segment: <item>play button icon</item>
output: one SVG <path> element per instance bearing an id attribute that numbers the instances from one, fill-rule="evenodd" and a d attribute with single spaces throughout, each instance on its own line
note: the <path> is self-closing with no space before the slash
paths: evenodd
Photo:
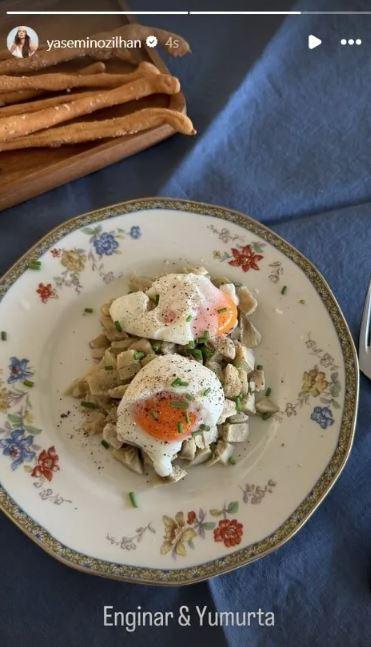
<path id="1" fill-rule="evenodd" d="M 313 49 L 321 45 L 322 41 L 322 40 L 317 37 L 316 36 L 311 34 L 311 35 L 308 36 L 308 47 L 309 49 Z"/>

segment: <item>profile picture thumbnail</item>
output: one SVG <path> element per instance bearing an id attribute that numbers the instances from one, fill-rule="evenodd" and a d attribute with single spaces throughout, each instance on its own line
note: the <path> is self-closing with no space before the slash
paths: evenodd
<path id="1" fill-rule="evenodd" d="M 37 33 L 32 28 L 25 26 L 19 26 L 14 28 L 8 33 L 7 40 L 7 45 L 8 49 L 12 55 L 18 58 L 27 58 L 33 55 L 37 51 L 39 44 L 39 39 Z"/>

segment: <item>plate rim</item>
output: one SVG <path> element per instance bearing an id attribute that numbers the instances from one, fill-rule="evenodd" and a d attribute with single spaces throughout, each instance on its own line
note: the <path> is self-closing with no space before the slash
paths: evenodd
<path id="1" fill-rule="evenodd" d="M 39 256 L 63 237 L 89 223 L 108 219 L 120 215 L 129 215 L 134 212 L 152 209 L 160 209 L 191 212 L 201 216 L 212 216 L 241 226 L 248 231 L 257 234 L 281 252 L 301 269 L 314 287 L 330 317 L 340 344 L 345 367 L 344 406 L 337 445 L 328 463 L 311 490 L 286 520 L 267 537 L 227 555 L 193 566 L 176 569 L 166 569 L 127 565 L 88 556 L 64 545 L 24 512 L 0 482 L 0 510 L 27 536 L 47 553 L 64 564 L 85 573 L 127 582 L 154 585 L 176 586 L 193 584 L 247 565 L 275 551 L 292 538 L 306 523 L 333 487 L 343 470 L 349 457 L 354 439 L 358 408 L 359 386 L 359 369 L 356 348 L 348 325 L 336 298 L 326 280 L 321 273 L 309 259 L 292 245 L 268 227 L 246 214 L 231 208 L 197 201 L 162 197 L 146 197 L 120 202 L 69 218 L 53 228 L 26 251 L 5 273 L 0 280 L 0 302 L 15 282 L 25 271 L 30 260 L 36 252 Z"/>

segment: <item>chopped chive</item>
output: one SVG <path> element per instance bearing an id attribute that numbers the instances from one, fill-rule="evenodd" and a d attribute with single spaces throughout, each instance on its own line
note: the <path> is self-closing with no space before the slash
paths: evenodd
<path id="1" fill-rule="evenodd" d="M 81 406 L 86 407 L 84 408 L 94 409 L 98 409 L 99 407 L 98 405 L 92 402 L 88 401 L 81 401 Z"/>
<path id="2" fill-rule="evenodd" d="M 171 386 L 175 386 L 173 387 L 180 386 L 188 386 L 189 384 L 189 382 L 184 381 L 180 378 L 176 377 L 171 383 Z"/>
<path id="3" fill-rule="evenodd" d="M 151 344 L 153 349 L 157 354 L 161 349 L 161 342 L 159 341 L 152 341 Z"/>
<path id="4" fill-rule="evenodd" d="M 185 419 L 188 425 L 190 422 L 190 417 L 187 411 L 185 411 L 184 414 Z"/>
<path id="5" fill-rule="evenodd" d="M 142 351 L 137 351 L 137 349 L 134 353 L 134 359 L 137 360 L 142 360 L 145 355 L 146 354 Z"/>
<path id="6" fill-rule="evenodd" d="M 237 413 L 238 412 L 242 412 L 243 410 L 242 404 L 242 400 L 240 395 L 239 395 L 234 398 L 234 399 L 236 406 Z"/>
<path id="7" fill-rule="evenodd" d="M 305 304 L 306 303 L 304 299 L 300 299 L 299 302 L 301 304 Z"/>
<path id="8" fill-rule="evenodd" d="M 155 420 L 157 421 L 159 418 L 158 412 L 154 410 L 151 410 L 150 413 L 151 417 Z"/>
<path id="9" fill-rule="evenodd" d="M 199 430 L 202 431 L 208 431 L 210 430 L 210 426 L 209 426 L 205 424 L 201 424 L 199 427 Z"/>
<path id="10" fill-rule="evenodd" d="M 186 322 L 188 322 L 192 320 L 193 316 L 191 314 L 186 317 Z"/>
<path id="11" fill-rule="evenodd" d="M 30 388 L 34 386 L 34 382 L 26 379 L 26 380 L 23 381 L 23 384 L 28 387 L 30 387 Z"/>
<path id="12" fill-rule="evenodd" d="M 183 433 L 183 426 L 181 422 L 178 422 L 177 425 L 178 434 L 179 432 L 180 434 Z"/>
<path id="13" fill-rule="evenodd" d="M 191 349 L 191 354 L 194 358 L 194 359 L 203 361 L 203 355 L 201 350 L 199 349 L 193 349 L 192 351 Z"/>
<path id="14" fill-rule="evenodd" d="M 93 308 L 87 307 L 84 310 L 85 313 L 92 313 L 94 312 Z"/>
<path id="15" fill-rule="evenodd" d="M 228 308 L 226 307 L 224 307 L 217 310 L 218 313 L 223 313 L 228 311 Z"/>
<path id="16" fill-rule="evenodd" d="M 128 493 L 128 496 L 131 503 L 132 507 L 137 508 L 139 507 L 138 504 L 137 498 L 135 492 L 132 491 Z"/>
<path id="17" fill-rule="evenodd" d="M 183 401 L 172 401 L 171 403 L 171 407 L 177 409 L 187 409 L 188 407 L 189 406 L 187 402 Z"/>
<path id="18" fill-rule="evenodd" d="M 1 339 L 2 341 L 6 341 L 7 339 L 7 332 L 5 331 L 1 331 Z"/>
<path id="19" fill-rule="evenodd" d="M 194 398 L 191 394 L 187 393 L 186 395 L 185 393 L 185 396 L 188 401 L 192 401 Z"/>
<path id="20" fill-rule="evenodd" d="M 205 359 L 205 361 L 214 354 L 215 351 L 205 346 L 204 346 L 201 351 L 204 359 Z"/>
<path id="21" fill-rule="evenodd" d="M 236 464 L 236 461 L 234 457 L 232 455 L 230 458 L 229 456 L 228 462 L 229 464 L 234 465 Z"/>
<path id="22" fill-rule="evenodd" d="M 266 390 L 265 394 L 268 398 L 271 395 L 272 391 L 271 387 L 268 387 Z"/>
<path id="23" fill-rule="evenodd" d="M 106 440 L 103 439 L 101 442 L 101 444 L 105 449 L 109 449 L 110 445 L 109 444 Z"/>
<path id="24" fill-rule="evenodd" d="M 201 396 L 205 397 L 211 390 L 210 386 L 209 388 L 204 389 L 201 393 Z"/>
<path id="25" fill-rule="evenodd" d="M 287 291 L 287 286 L 285 286 L 287 285 L 283 286 L 281 290 L 281 294 L 284 295 Z"/>
<path id="26" fill-rule="evenodd" d="M 198 343 L 206 343 L 209 339 L 209 331 L 207 330 L 205 330 L 202 335 L 197 340 Z"/>
<path id="27" fill-rule="evenodd" d="M 260 365 L 260 364 L 256 366 L 257 371 L 258 370 L 262 370 L 263 369 L 263 365 Z"/>
<path id="28" fill-rule="evenodd" d="M 118 332 L 122 332 L 122 328 L 120 323 L 117 319 L 114 323 L 115 327 Z"/>
<path id="29" fill-rule="evenodd" d="M 28 265 L 28 269 L 33 270 L 40 270 L 41 268 L 41 261 L 37 260 L 31 260 Z"/>
<path id="30" fill-rule="evenodd" d="M 107 371 L 111 371 L 115 368 L 114 367 L 110 365 L 106 365 L 105 367 L 104 365 L 104 369 Z"/>
<path id="31" fill-rule="evenodd" d="M 261 418 L 264 420 L 266 420 L 270 418 L 271 418 L 272 414 L 273 413 L 267 412 L 261 414 Z"/>
<path id="32" fill-rule="evenodd" d="M 153 296 L 152 299 L 155 303 L 157 305 L 158 305 L 160 296 L 161 295 L 157 294 Z"/>
<path id="33" fill-rule="evenodd" d="M 193 340 L 189 342 L 186 347 L 188 348 L 186 349 L 194 349 L 195 347 L 195 343 Z"/>
<path id="34" fill-rule="evenodd" d="M 203 430 L 202 429 L 199 429 L 195 430 L 193 433 L 192 431 L 192 436 L 195 436 L 201 434 Z"/>

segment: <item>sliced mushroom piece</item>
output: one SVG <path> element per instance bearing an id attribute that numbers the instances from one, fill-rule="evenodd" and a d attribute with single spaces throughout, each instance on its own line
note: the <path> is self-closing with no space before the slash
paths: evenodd
<path id="1" fill-rule="evenodd" d="M 222 464 L 227 464 L 229 459 L 232 455 L 234 450 L 233 445 L 232 445 L 224 440 L 219 440 L 216 446 L 212 456 L 208 462 L 208 466 L 211 466 L 219 462 L 224 463 Z"/>
<path id="2" fill-rule="evenodd" d="M 109 344 L 109 340 L 107 338 L 104 334 L 100 334 L 89 342 L 89 345 L 91 349 L 95 349 L 108 348 Z"/>
<path id="3" fill-rule="evenodd" d="M 241 330 L 241 340 L 242 344 L 249 348 L 254 348 L 258 346 L 261 342 L 262 336 L 256 328 L 249 320 L 245 314 L 241 313 L 239 323 Z"/>
<path id="4" fill-rule="evenodd" d="M 271 413 L 273 414 L 279 411 L 279 407 L 269 398 L 268 397 L 264 397 L 257 402 L 256 403 L 256 411 L 260 413 Z"/>
<path id="5" fill-rule="evenodd" d="M 229 418 L 235 414 L 236 414 L 236 404 L 233 400 L 226 399 L 225 400 L 221 414 L 218 420 L 218 424 L 222 424 L 223 423 Z"/>
<path id="6" fill-rule="evenodd" d="M 140 291 L 145 292 L 152 286 L 153 280 L 148 277 L 140 276 L 133 273 L 129 278 L 129 292 L 136 292 Z"/>
<path id="7" fill-rule="evenodd" d="M 131 344 L 129 348 L 137 351 L 144 352 L 146 355 L 153 352 L 151 344 L 148 339 L 142 338 L 140 339 L 135 341 Z"/>
<path id="8" fill-rule="evenodd" d="M 193 439 L 192 437 L 185 440 L 182 445 L 181 451 L 179 455 L 179 457 L 185 460 L 191 461 L 195 458 L 196 450 L 196 444 L 194 438 Z"/>
<path id="9" fill-rule="evenodd" d="M 191 462 L 190 464 L 194 466 L 195 465 L 199 465 L 209 460 L 212 454 L 212 450 L 210 448 L 207 448 L 203 449 L 197 449 L 195 457 Z"/>
<path id="10" fill-rule="evenodd" d="M 122 444 L 122 440 L 118 439 L 116 425 L 112 423 L 107 423 L 104 427 L 102 432 L 103 438 L 110 446 L 116 449 L 121 448 Z"/>
<path id="11" fill-rule="evenodd" d="M 259 392 L 265 389 L 265 377 L 264 370 L 260 368 L 256 368 L 248 375 L 249 383 L 252 388 L 249 390 Z M 251 386 L 254 385 L 254 387 Z"/>
<path id="12" fill-rule="evenodd" d="M 102 368 L 98 368 L 85 378 L 88 385 L 91 394 L 98 396 L 106 396 L 109 389 L 117 386 L 117 370 L 107 371 Z"/>
<path id="13" fill-rule="evenodd" d="M 235 358 L 233 363 L 237 368 L 241 368 L 245 369 L 249 373 L 254 369 L 255 365 L 255 356 L 253 351 L 245 346 L 240 342 L 236 340 L 235 345 L 236 353 Z"/>
<path id="14" fill-rule="evenodd" d="M 228 359 L 234 360 L 236 354 L 236 350 L 235 345 L 233 341 L 230 337 L 224 336 L 226 337 L 217 337 L 211 340 L 211 344 L 220 355 Z M 216 360 L 216 358 L 210 358 L 211 361 Z"/>
<path id="15" fill-rule="evenodd" d="M 124 384 L 126 385 L 121 384 L 108 390 L 108 394 L 111 398 L 116 399 L 121 399 L 125 393 L 126 390 L 128 386 L 128 384 Z"/>
<path id="16" fill-rule="evenodd" d="M 256 299 L 250 290 L 246 286 L 242 286 L 237 289 L 237 294 L 239 301 L 239 308 L 241 312 L 247 315 L 251 315 L 256 309 L 258 304 Z"/>
<path id="17" fill-rule="evenodd" d="M 222 433 L 224 441 L 233 443 L 244 442 L 247 440 L 249 433 L 249 425 L 247 421 L 235 424 L 228 424 L 223 425 L 223 431 Z"/>
<path id="18" fill-rule="evenodd" d="M 140 370 L 141 366 L 139 359 L 136 359 L 136 351 L 131 349 L 121 352 L 117 357 L 117 368 L 120 380 L 124 381 L 128 380 L 134 376 Z"/>
<path id="19" fill-rule="evenodd" d="M 228 296 L 237 306 L 238 304 L 238 298 L 236 292 L 236 288 L 234 284 L 229 282 L 223 284 L 221 284 L 219 288 L 222 292 Z"/>
<path id="20" fill-rule="evenodd" d="M 103 412 L 97 411 L 89 411 L 85 416 L 85 420 L 82 427 L 85 433 L 90 435 L 101 434 L 105 425 L 106 416 Z"/>
<path id="21" fill-rule="evenodd" d="M 138 474 L 143 474 L 143 464 L 140 453 L 139 449 L 135 447 L 130 445 L 125 444 L 119 449 L 114 449 L 111 454 L 119 461 L 122 463 L 132 471 Z"/>
<path id="22" fill-rule="evenodd" d="M 231 364 L 227 364 L 224 370 L 223 377 L 223 388 L 226 398 L 232 398 L 237 397 L 241 392 L 242 385 L 237 368 Z"/>

